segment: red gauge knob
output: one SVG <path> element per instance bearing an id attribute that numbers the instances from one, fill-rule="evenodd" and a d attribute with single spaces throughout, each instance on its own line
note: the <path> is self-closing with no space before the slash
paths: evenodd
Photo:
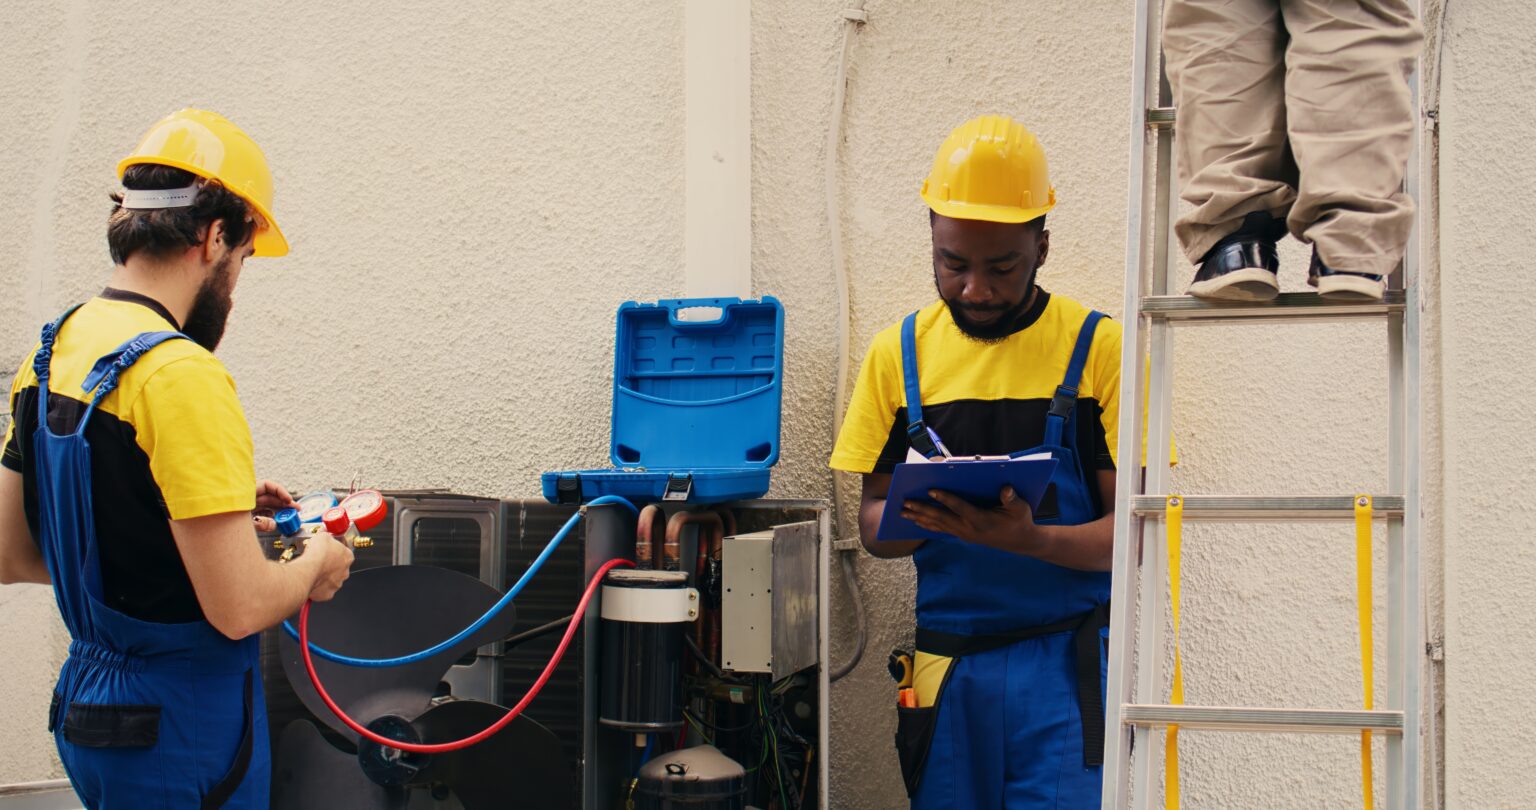
<path id="1" fill-rule="evenodd" d="M 335 536 L 343 535 L 351 523 L 346 510 L 340 506 L 326 510 L 322 516 L 322 522 L 327 532 Z"/>

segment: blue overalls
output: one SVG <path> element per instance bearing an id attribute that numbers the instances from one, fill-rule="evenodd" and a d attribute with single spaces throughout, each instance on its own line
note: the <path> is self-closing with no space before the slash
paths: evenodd
<path id="1" fill-rule="evenodd" d="M 927 540 L 914 554 L 917 571 L 917 651 L 950 659 L 932 706 L 898 709 L 897 747 L 913 810 L 1016 810 L 1020 808 L 1097 808 L 1100 803 L 1109 574 L 1074 570 L 950 537 Z M 1048 492 L 1035 516 L 1039 525 L 1077 525 L 1097 519 L 1090 479 L 1075 447 L 1074 419 L 1078 388 L 1101 312 L 1090 312 L 1079 332 L 1064 379 L 1052 399 L 1041 446 L 1016 454 L 1050 452 L 1058 461 Z M 923 421 L 913 313 L 902 324 L 903 367 L 911 446 L 930 457 L 940 454 L 934 435 Z"/>
<path id="2" fill-rule="evenodd" d="M 119 382 L 119 376 L 145 353 L 166 340 L 187 337 L 177 332 L 144 332 L 97 362 L 81 388 L 95 395 L 72 433 L 58 436 L 48 426 L 49 368 L 56 335 L 72 310 L 44 328 L 34 363 L 38 384 L 38 425 L 33 438 L 40 547 L 53 582 L 57 603 L 72 640 L 50 707 L 49 726 L 74 789 L 87 808 L 243 808 L 267 810 L 270 766 L 263 697 L 259 677 L 259 636 L 232 642 L 205 621 L 168 624 L 139 621 L 104 605 L 92 499 L 91 449 L 84 435 L 92 413 Z"/>

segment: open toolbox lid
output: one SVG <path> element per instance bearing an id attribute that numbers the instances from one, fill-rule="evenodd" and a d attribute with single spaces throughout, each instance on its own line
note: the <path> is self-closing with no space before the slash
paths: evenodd
<path id="1" fill-rule="evenodd" d="M 618 310 L 610 456 L 616 467 L 657 469 L 766 468 L 775 464 L 779 456 L 783 339 L 783 308 L 774 297 L 753 300 L 725 298 L 663 300 L 655 304 L 624 303 Z"/>
<path id="2" fill-rule="evenodd" d="M 760 299 L 716 298 L 663 300 L 653 304 L 625 303 L 618 310 L 610 451 L 614 469 L 544 473 L 544 495 L 553 502 L 585 502 L 601 495 L 618 495 L 635 500 L 687 500 L 709 502 L 759 497 L 769 490 L 770 467 L 779 459 L 784 310 L 776 299 L 766 296 Z"/>

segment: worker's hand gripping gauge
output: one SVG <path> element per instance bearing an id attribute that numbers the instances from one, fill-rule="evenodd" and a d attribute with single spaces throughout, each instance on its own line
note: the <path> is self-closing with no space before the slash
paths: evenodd
<path id="1" fill-rule="evenodd" d="M 332 493 L 325 491 L 316 491 L 303 496 L 297 500 L 299 516 L 302 522 L 307 524 L 320 522 L 323 515 L 327 510 L 337 505 L 338 501 Z"/>
<path id="2" fill-rule="evenodd" d="M 379 490 L 361 490 L 351 494 L 342 500 L 340 505 L 353 525 L 361 532 L 369 531 L 383 521 L 387 514 L 387 503 Z"/>

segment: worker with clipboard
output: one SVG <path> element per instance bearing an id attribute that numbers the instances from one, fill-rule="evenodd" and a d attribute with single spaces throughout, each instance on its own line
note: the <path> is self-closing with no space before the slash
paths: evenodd
<path id="1" fill-rule="evenodd" d="M 1056 204 L 1043 150 L 1029 130 L 1005 116 L 982 116 L 957 127 L 939 149 L 921 195 L 930 208 L 934 277 L 940 299 L 875 336 L 863 364 L 830 466 L 864 475 L 859 525 L 864 546 L 877 557 L 913 557 L 917 569 L 916 638 L 910 692 L 898 705 L 898 754 L 913 808 L 1097 808 L 1103 745 L 1103 686 L 1113 532 L 1121 328 L 1100 313 L 1035 285 L 1050 248 L 1044 215 Z M 989 475 L 1001 486 L 963 499 L 955 494 Z M 932 488 L 901 489 L 909 477 Z"/>

